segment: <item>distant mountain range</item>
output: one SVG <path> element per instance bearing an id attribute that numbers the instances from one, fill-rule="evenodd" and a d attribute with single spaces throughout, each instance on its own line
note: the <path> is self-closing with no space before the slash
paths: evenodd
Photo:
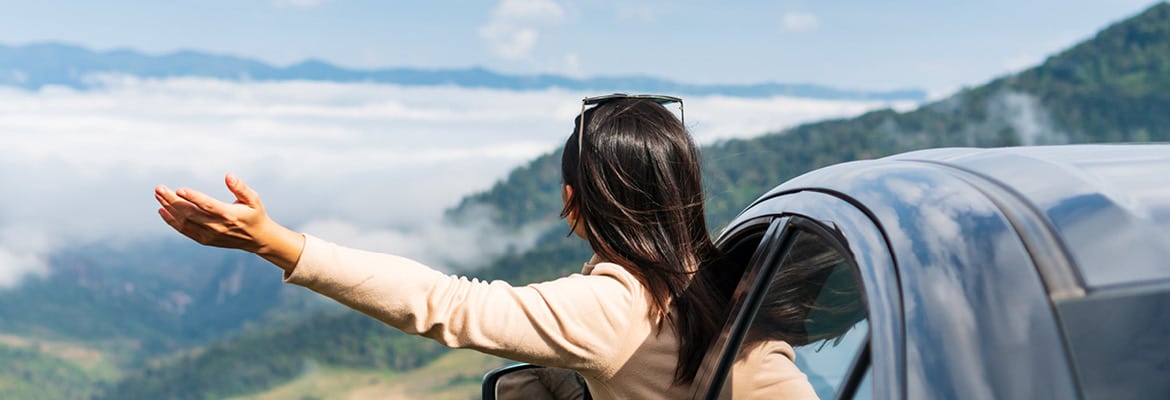
<path id="1" fill-rule="evenodd" d="M 287 67 L 278 67 L 251 59 L 193 51 L 183 51 L 160 55 L 149 55 L 131 50 L 95 51 L 73 45 L 54 43 L 40 43 L 16 46 L 0 45 L 0 84 L 34 90 L 50 85 L 59 85 L 80 89 L 93 88 L 97 83 L 92 76 L 103 74 L 122 74 L 145 78 L 198 77 L 245 81 L 268 81 L 303 80 L 337 82 L 369 82 L 413 86 L 453 85 L 462 87 L 513 90 L 538 90 L 552 88 L 598 92 L 641 92 L 692 95 L 723 95 L 737 97 L 759 97 L 786 96 L 806 98 L 845 100 L 919 101 L 926 98 L 925 91 L 917 89 L 878 91 L 848 90 L 812 84 L 767 83 L 749 84 L 689 84 L 643 76 L 624 76 L 577 78 L 551 74 L 523 75 L 500 74 L 483 68 L 449 69 L 394 68 L 364 70 L 343 68 L 318 60 L 309 60 Z"/>

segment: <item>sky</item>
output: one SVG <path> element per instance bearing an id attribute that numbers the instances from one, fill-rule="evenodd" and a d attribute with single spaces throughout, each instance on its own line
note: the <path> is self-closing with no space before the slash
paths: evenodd
<path id="1" fill-rule="evenodd" d="M 467 194 L 485 189 L 512 169 L 563 144 L 585 94 L 555 89 L 519 92 L 451 87 L 405 87 L 372 83 L 284 82 L 243 82 L 188 78 L 154 79 L 104 75 L 99 89 L 86 91 L 54 86 L 32 91 L 0 86 L 0 290 L 49 271 L 51 256 L 61 248 L 97 243 L 130 251 L 142 240 L 179 239 L 156 215 L 152 189 L 158 184 L 193 187 L 227 200 L 222 174 L 233 171 L 259 191 L 274 218 L 295 229 L 363 249 L 394 252 L 445 267 L 469 266 L 504 249 L 529 243 L 533 232 L 500 232 L 484 219 L 453 227 L 442 220 L 443 212 Z M 128 48 L 155 54 L 190 49 L 254 58 L 285 66 L 311 57 L 350 67 L 486 67 L 505 73 L 551 72 L 576 76 L 646 75 L 693 83 L 806 82 L 849 88 L 923 88 L 936 97 L 1027 66 L 1150 4 L 1146 1 L 1056 1 L 959 3 L 774 1 L 721 3 L 693 1 L 651 2 L 512 0 L 481 2 L 409 2 L 336 0 L 195 1 L 0 1 L 0 42 L 8 45 L 50 41 L 78 44 L 100 50 Z M 688 96 L 686 122 L 699 143 L 753 136 L 820 119 L 851 116 L 880 107 L 911 108 L 916 104 L 801 99 Z"/>
<path id="2" fill-rule="evenodd" d="M 750 0 L 725 2 L 688 0 L 550 0 L 436 1 L 329 0 L 77 1 L 48 0 L 39 2 L 0 0 L 0 42 L 11 44 L 51 41 L 81 44 L 96 49 L 128 48 L 154 53 L 191 49 L 258 58 L 281 66 L 313 58 L 351 67 L 429 67 L 458 68 L 481 66 L 505 73 L 556 73 L 574 76 L 647 75 L 692 83 L 741 83 L 772 82 L 815 83 L 855 89 L 920 88 L 938 96 L 1038 62 L 1051 53 L 1087 38 L 1101 28 L 1154 4 L 1149 0 L 1065 0 L 946 2 L 919 0 L 877 1 Z"/>

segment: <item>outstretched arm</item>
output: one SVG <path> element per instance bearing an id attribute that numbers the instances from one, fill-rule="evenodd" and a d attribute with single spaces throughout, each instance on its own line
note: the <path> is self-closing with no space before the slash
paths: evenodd
<path id="1" fill-rule="evenodd" d="M 609 376 L 622 367 L 630 339 L 635 345 L 651 334 L 651 325 L 646 319 L 648 303 L 639 281 L 623 268 L 609 263 L 597 264 L 589 276 L 576 274 L 554 281 L 516 288 L 499 281 L 489 283 L 443 274 L 415 261 L 397 256 L 350 249 L 291 231 L 268 218 L 258 195 L 230 173 L 224 180 L 237 199 L 230 205 L 187 187 L 172 191 L 161 185 L 155 191 L 161 217 L 177 231 L 203 245 L 246 250 L 259 255 L 285 270 L 285 281 L 311 289 L 407 333 L 428 337 L 448 346 L 469 348 L 520 361 L 590 372 L 597 376 Z"/>
<path id="2" fill-rule="evenodd" d="M 286 271 L 291 272 L 304 249 L 304 236 L 274 222 L 266 213 L 258 194 L 233 174 L 226 174 L 224 183 L 236 198 L 235 202 L 228 204 L 193 189 L 182 187 L 174 191 L 162 185 L 155 187 L 155 197 L 162 207 L 158 211 L 163 220 L 177 231 L 203 245 L 244 250 L 258 255 Z"/>

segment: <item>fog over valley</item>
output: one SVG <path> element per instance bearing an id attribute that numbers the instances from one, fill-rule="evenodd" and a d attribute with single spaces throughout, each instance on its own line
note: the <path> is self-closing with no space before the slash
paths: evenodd
<path id="1" fill-rule="evenodd" d="M 225 200 L 231 197 L 222 184 L 223 173 L 235 172 L 260 192 L 271 215 L 286 225 L 332 240 L 372 250 L 393 251 L 444 267 L 471 266 L 480 257 L 531 241 L 523 234 L 493 232 L 486 219 L 453 226 L 442 222 L 443 211 L 456 204 L 463 195 L 485 189 L 517 165 L 558 147 L 569 134 L 582 97 L 599 94 L 560 90 L 518 91 L 441 87 L 406 87 L 382 84 L 293 81 L 260 83 L 191 78 L 153 80 L 122 76 L 99 76 L 100 89 L 81 91 L 52 85 L 36 92 L 0 86 L 0 288 L 16 285 L 23 276 L 46 274 L 48 257 L 57 249 L 92 243 L 126 250 L 140 242 L 178 237 L 156 216 L 152 189 L 157 184 L 195 187 Z M 686 98 L 686 123 L 700 142 L 757 135 L 808 121 L 853 115 L 881 107 L 910 108 L 913 103 L 710 96 Z"/>

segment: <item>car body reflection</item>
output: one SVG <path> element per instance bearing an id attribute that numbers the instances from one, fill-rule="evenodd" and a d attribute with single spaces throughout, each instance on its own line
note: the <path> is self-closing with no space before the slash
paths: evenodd
<path id="1" fill-rule="evenodd" d="M 734 307 L 717 342 L 709 350 L 694 386 L 694 399 L 744 398 L 739 383 L 760 380 L 737 374 L 734 364 L 766 340 L 782 340 L 795 347 L 796 363 L 822 399 L 1143 399 L 1170 397 L 1170 277 L 1170 144 L 1084 145 L 992 149 L 937 149 L 830 166 L 784 182 L 751 204 L 724 229 L 717 243 L 724 249 L 756 248 L 735 291 Z M 842 256 L 835 266 L 854 278 L 852 285 L 831 284 L 825 275 L 785 274 L 800 260 L 802 235 L 810 235 Z M 802 324 L 769 324 L 769 291 L 803 286 L 814 288 Z M 854 302 L 865 305 L 862 312 L 824 325 L 823 311 Z M 831 296 L 855 296 L 836 303 Z"/>

